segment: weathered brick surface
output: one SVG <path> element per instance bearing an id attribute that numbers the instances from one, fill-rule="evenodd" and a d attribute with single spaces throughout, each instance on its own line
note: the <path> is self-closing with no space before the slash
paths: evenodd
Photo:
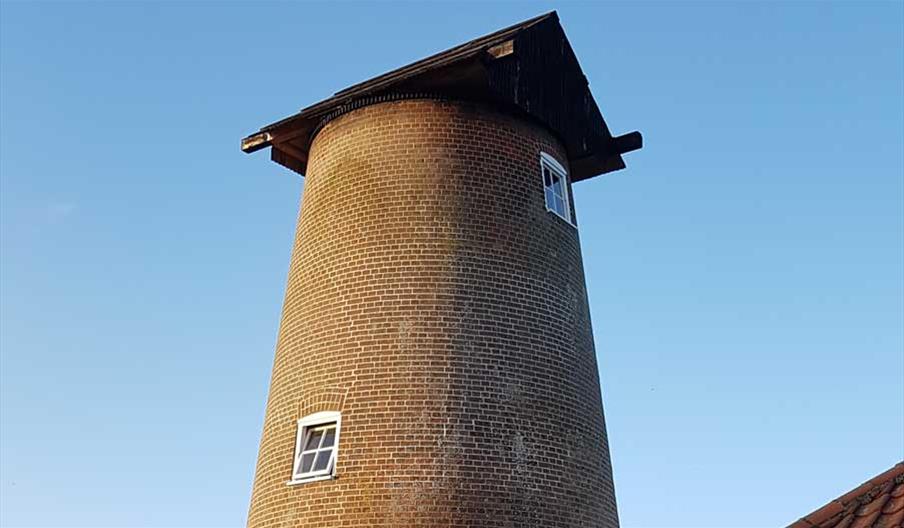
<path id="1" fill-rule="evenodd" d="M 410 100 L 367 106 L 329 122 L 313 142 L 292 259 L 248 523 L 249 527 L 363 527 L 368 526 L 479 527 L 617 527 L 617 514 L 577 230 L 545 209 L 539 162 L 541 149 L 568 166 L 560 143 L 541 127 L 467 103 Z M 297 418 L 321 410 L 342 410 L 342 428 L 336 479 L 289 487 Z"/>

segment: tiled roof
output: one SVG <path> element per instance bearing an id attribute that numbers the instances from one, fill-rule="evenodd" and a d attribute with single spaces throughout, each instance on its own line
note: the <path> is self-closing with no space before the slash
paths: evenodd
<path id="1" fill-rule="evenodd" d="M 851 491 L 810 514 L 791 524 L 788 528 L 904 528 L 904 462 L 900 462 L 889 470 L 873 478 Z"/>

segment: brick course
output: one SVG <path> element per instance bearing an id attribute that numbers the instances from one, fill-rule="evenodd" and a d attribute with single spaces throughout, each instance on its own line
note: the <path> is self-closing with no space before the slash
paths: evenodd
<path id="1" fill-rule="evenodd" d="M 545 150 L 568 167 L 562 145 L 544 127 L 474 104 L 423 99 L 383 103 L 357 109 L 326 124 L 311 146 L 248 522 L 251 528 L 409 526 L 436 527 L 618 527 L 617 513 L 577 229 L 545 209 L 539 154 Z M 343 412 L 336 479 L 290 486 L 297 419 L 323 409 Z"/>

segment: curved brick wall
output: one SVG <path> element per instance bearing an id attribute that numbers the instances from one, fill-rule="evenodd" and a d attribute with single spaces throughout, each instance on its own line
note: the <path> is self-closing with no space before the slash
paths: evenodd
<path id="1" fill-rule="evenodd" d="M 366 106 L 331 121 L 317 136 L 312 147 L 287 290 L 248 523 L 250 527 L 482 526 L 486 527 L 616 527 L 618 522 L 577 230 L 546 210 L 538 164 L 541 149 L 567 165 L 561 145 L 545 129 L 474 104 L 410 100 Z M 342 428 L 336 479 L 289 486 L 297 418 L 321 410 L 342 410 Z"/>

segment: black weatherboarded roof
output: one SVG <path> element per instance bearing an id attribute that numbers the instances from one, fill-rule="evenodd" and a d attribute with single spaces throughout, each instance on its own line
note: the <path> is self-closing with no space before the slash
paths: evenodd
<path id="1" fill-rule="evenodd" d="M 490 103 L 503 110 L 540 122 L 556 134 L 566 147 L 573 181 L 578 181 L 626 167 L 621 154 L 641 148 L 643 139 L 638 131 L 616 137 L 612 136 L 590 92 L 588 84 L 554 11 L 474 40 L 337 92 L 330 98 L 308 107 L 296 114 L 266 126 L 242 140 L 242 150 L 248 153 L 270 147 L 273 160 L 301 174 L 305 172 L 309 147 L 318 130 L 328 119 L 352 109 L 369 103 L 419 96 L 436 96 Z"/>

